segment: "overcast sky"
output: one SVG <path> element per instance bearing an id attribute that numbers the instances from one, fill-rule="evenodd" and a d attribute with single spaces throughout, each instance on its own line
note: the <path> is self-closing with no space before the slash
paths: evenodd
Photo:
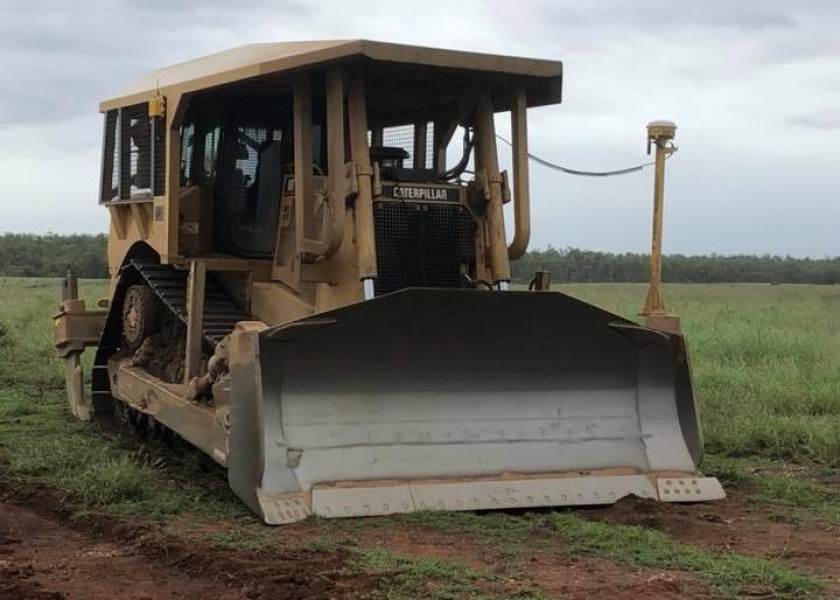
<path id="1" fill-rule="evenodd" d="M 663 117 L 677 122 L 678 153 L 668 164 L 666 183 L 665 251 L 671 253 L 767 253 L 811 256 L 840 255 L 840 6 L 836 0 L 594 0 L 586 2 L 557 0 L 335 1 L 125 0 L 0 0 L 0 232 L 106 232 L 107 212 L 97 205 L 102 120 L 96 105 L 147 70 L 250 42 L 362 38 L 564 60 L 564 104 L 531 111 L 529 144 L 536 155 L 574 168 L 600 170 L 621 167 L 645 161 L 645 124 Z M 566 246 L 613 251 L 645 251 L 649 244 L 653 170 L 611 179 L 573 178 L 532 164 L 533 247 Z"/>

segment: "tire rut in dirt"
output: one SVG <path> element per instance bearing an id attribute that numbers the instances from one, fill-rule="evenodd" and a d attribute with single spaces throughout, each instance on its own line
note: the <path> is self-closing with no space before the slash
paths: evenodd
<path id="1" fill-rule="evenodd" d="M 57 519 L 45 517 L 21 506 L 0 501 L 0 535 L 10 542 L 2 546 L 3 554 L 0 558 L 0 598 L 36 600 L 110 600 L 115 597 L 124 600 L 147 600 L 151 598 L 166 598 L 193 600 L 212 597 L 218 600 L 238 600 L 245 595 L 219 580 L 217 572 L 190 576 L 163 563 L 151 561 L 137 553 L 135 547 L 124 538 L 83 533 Z"/>
<path id="2" fill-rule="evenodd" d="M 94 513 L 85 521 L 65 521 L 72 508 L 49 490 L 33 490 L 18 497 L 33 510 L 0 497 L 0 539 L 9 543 L 0 545 L 0 563 L 10 570 L 0 576 L 0 598 L 32 600 L 147 600 L 151 598 L 168 598 L 186 600 L 287 600 L 303 598 L 315 600 L 368 598 L 377 581 L 376 576 L 347 569 L 348 557 L 345 552 L 281 545 L 269 552 L 224 549 L 206 543 L 204 534 L 225 524 L 196 526 L 186 521 L 170 522 L 166 531 L 156 523 L 135 521 Z M 16 489 L 16 497 L 25 490 Z"/>

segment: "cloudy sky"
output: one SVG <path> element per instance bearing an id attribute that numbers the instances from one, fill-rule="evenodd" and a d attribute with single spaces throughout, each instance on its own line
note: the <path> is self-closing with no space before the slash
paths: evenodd
<path id="1" fill-rule="evenodd" d="M 530 123 L 530 150 L 545 159 L 580 169 L 606 170 L 645 161 L 645 123 L 663 117 L 676 121 L 678 153 L 667 165 L 665 251 L 687 253 L 767 253 L 811 256 L 840 255 L 840 14 L 836 0 L 588 0 L 478 0 L 403 2 L 327 0 L 274 1 L 186 0 L 0 0 L 0 195 L 0 232 L 98 232 L 107 230 L 107 213 L 96 205 L 102 123 L 96 105 L 147 70 L 250 42 L 362 38 L 564 60 L 564 104 L 533 110 Z M 608 179 L 574 178 L 532 164 L 533 247 L 567 246 L 614 251 L 645 251 L 649 242 L 652 171 Z"/>

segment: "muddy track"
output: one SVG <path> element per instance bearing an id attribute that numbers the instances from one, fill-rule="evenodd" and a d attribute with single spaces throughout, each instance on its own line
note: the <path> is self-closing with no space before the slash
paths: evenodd
<path id="1" fill-rule="evenodd" d="M 197 578 L 185 577 L 173 567 L 157 564 L 134 552 L 132 548 L 109 541 L 88 537 L 64 526 L 59 522 L 47 519 L 28 509 L 8 503 L 1 503 L 0 511 L 0 597 L 30 599 L 104 600 L 113 598 L 142 599 L 161 598 L 198 599 L 210 596 L 222 600 L 232 600 L 244 597 L 213 577 Z"/>
<path id="2" fill-rule="evenodd" d="M 343 553 L 300 549 L 286 549 L 270 555 L 220 549 L 195 541 L 174 541 L 157 527 L 128 524 L 110 517 L 97 517 L 83 523 L 67 522 L 64 507 L 49 493 L 39 493 L 24 507 L 20 497 L 0 499 L 0 597 L 4 600 L 150 600 L 167 599 L 262 600 L 360 598 L 375 585 L 375 577 L 347 573 Z"/>

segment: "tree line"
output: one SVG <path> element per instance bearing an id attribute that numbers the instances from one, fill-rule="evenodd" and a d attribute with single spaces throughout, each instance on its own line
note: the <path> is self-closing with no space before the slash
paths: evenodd
<path id="1" fill-rule="evenodd" d="M 840 257 L 824 258 L 819 259 L 784 257 L 772 255 L 736 255 L 726 256 L 714 254 L 690 256 L 675 254 L 664 256 L 662 265 L 663 281 L 675 283 L 722 283 L 741 282 L 776 283 L 840 284 Z M 545 250 L 532 250 L 511 265 L 514 279 L 521 282 L 530 281 L 536 271 L 551 271 L 553 282 L 644 282 L 648 280 L 650 269 L 649 255 L 632 253 L 617 254 L 582 250 L 574 248 L 560 249 L 550 247 Z"/>
<path id="2" fill-rule="evenodd" d="M 667 282 L 695 283 L 740 282 L 834 284 L 840 284 L 840 257 L 819 259 L 748 255 L 723 256 L 719 255 L 690 256 L 666 255 L 663 260 L 663 279 Z M 108 276 L 106 253 L 107 236 L 103 234 L 94 235 L 20 234 L 0 234 L 0 276 L 27 277 L 61 277 L 70 269 L 81 278 L 104 278 Z M 649 271 L 649 257 L 645 254 L 625 253 L 619 254 L 581 250 L 575 248 L 557 249 L 550 247 L 544 250 L 532 250 L 511 265 L 514 281 L 527 283 L 537 270 L 551 271 L 553 282 L 647 282 Z"/>
<path id="3" fill-rule="evenodd" d="M 0 276 L 23 277 L 62 277 L 70 268 L 78 276 L 84 278 L 108 278 L 106 249 L 107 238 L 105 234 L 92 235 L 86 234 L 64 235 L 51 234 L 43 235 L 6 233 L 0 236 Z"/>

